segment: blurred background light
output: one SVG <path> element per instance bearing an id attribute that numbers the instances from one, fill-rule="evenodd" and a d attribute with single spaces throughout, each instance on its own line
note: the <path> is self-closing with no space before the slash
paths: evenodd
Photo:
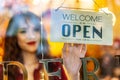
<path id="1" fill-rule="evenodd" d="M 42 2 L 47 3 L 51 0 L 41 0 Z"/>
<path id="2" fill-rule="evenodd" d="M 33 0 L 33 3 L 34 5 L 38 5 L 40 2 L 40 0 Z"/>
<path id="3" fill-rule="evenodd" d="M 94 8 L 94 4 L 93 0 L 79 0 L 80 2 L 80 7 L 86 9 L 93 9 Z"/>

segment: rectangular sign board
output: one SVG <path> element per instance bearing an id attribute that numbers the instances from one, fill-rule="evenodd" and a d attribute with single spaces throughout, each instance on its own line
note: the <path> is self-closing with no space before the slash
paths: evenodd
<path id="1" fill-rule="evenodd" d="M 54 10 L 51 11 L 51 29 L 50 33 L 51 37 L 50 36 L 51 41 L 55 42 L 59 42 L 76 43 L 93 44 L 106 45 L 112 45 L 113 40 L 113 36 L 112 21 L 112 14 L 107 14 L 100 12 L 85 11 L 75 10 L 60 10 L 60 9 L 56 11 Z"/>

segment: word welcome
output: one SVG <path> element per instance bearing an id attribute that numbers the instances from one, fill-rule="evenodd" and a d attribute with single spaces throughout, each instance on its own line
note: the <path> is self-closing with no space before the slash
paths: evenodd
<path id="1" fill-rule="evenodd" d="M 88 21 L 95 22 L 102 22 L 102 16 L 96 16 L 88 15 L 84 15 L 83 14 L 81 15 L 76 14 L 78 15 L 75 14 L 72 14 L 66 13 L 68 14 L 62 14 L 64 20 L 71 21 L 85 21 L 90 22 Z"/>

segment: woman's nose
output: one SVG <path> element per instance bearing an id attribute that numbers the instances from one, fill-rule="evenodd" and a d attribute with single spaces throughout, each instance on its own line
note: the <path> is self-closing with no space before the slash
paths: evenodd
<path id="1" fill-rule="evenodd" d="M 26 35 L 28 39 L 32 40 L 36 38 L 35 32 L 32 30 L 28 30 L 27 35 Z"/>

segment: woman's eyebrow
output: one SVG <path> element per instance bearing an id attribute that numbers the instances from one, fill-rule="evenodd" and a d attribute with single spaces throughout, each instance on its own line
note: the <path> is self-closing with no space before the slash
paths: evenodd
<path id="1" fill-rule="evenodd" d="M 42 27 L 38 26 L 33 27 L 39 29 Z"/>
<path id="2" fill-rule="evenodd" d="M 21 27 L 17 30 L 26 30 L 29 29 L 25 27 Z"/>

